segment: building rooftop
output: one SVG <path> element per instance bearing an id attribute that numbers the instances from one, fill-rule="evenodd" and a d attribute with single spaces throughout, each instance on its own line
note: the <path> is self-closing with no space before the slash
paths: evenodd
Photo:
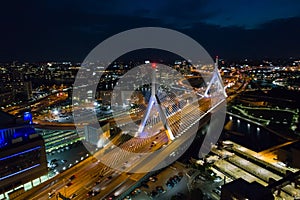
<path id="1" fill-rule="evenodd" d="M 26 141 L 34 137 L 36 137 L 32 135 L 35 134 L 35 130 L 30 121 L 25 118 L 17 118 L 14 116 L 2 111 L 0 111 L 0 148 L 2 149 L 6 147 L 10 146 L 15 143 L 20 143 L 18 142 Z"/>
<path id="2" fill-rule="evenodd" d="M 228 197 L 225 193 L 230 194 L 231 198 L 232 199 L 236 198 L 237 199 L 259 200 L 273 200 L 274 198 L 270 190 L 256 182 L 249 183 L 241 178 L 240 178 L 233 181 L 222 186 L 222 190 L 221 199 L 228 199 Z"/>
<path id="3" fill-rule="evenodd" d="M 8 126 L 16 123 L 16 119 L 15 116 L 9 114 L 0 110 L 0 128 L 5 126 L 6 127 Z"/>

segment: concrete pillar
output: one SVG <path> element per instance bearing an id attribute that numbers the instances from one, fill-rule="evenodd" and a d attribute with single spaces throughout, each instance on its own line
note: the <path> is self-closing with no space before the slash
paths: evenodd
<path id="1" fill-rule="evenodd" d="M 277 191 L 277 196 L 280 196 L 281 194 L 281 189 L 280 187 Z"/>
<path id="2" fill-rule="evenodd" d="M 300 182 L 298 179 L 295 179 L 294 184 L 294 188 L 297 189 L 299 188 Z"/>

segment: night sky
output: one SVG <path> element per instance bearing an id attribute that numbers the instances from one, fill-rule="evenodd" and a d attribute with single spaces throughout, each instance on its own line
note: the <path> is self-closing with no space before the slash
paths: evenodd
<path id="1" fill-rule="evenodd" d="M 170 28 L 185 33 L 200 43 L 213 56 L 218 55 L 224 59 L 261 58 L 284 58 L 300 56 L 300 0 L 294 0 L 171 0 L 91 0 L 38 0 L 14 1 L 1 1 L 0 12 L 1 33 L 0 42 L 1 47 L 0 62 L 17 60 L 22 61 L 82 61 L 89 52 L 104 39 L 122 31 L 134 28 L 150 26 Z"/>

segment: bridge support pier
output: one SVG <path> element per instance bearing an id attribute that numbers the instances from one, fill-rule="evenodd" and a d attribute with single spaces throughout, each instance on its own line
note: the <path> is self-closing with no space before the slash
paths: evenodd
<path id="1" fill-rule="evenodd" d="M 294 182 L 294 187 L 295 189 L 299 189 L 300 182 L 297 178 Z"/>
<path id="2" fill-rule="evenodd" d="M 281 195 L 281 189 L 280 187 L 277 191 L 277 194 L 276 194 L 279 198 Z"/>

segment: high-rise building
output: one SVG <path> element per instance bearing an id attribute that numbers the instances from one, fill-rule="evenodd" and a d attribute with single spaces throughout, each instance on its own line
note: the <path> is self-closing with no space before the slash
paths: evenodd
<path id="1" fill-rule="evenodd" d="M 48 173 L 47 164 L 44 141 L 40 135 L 36 133 L 34 127 L 26 117 L 23 119 L 17 119 L 13 116 L 6 113 L 0 111 L 0 167 L 0 194 L 7 193 L 5 192 L 14 193 L 14 188 L 18 188 L 18 193 L 21 193 L 25 191 L 23 185 Z"/>

